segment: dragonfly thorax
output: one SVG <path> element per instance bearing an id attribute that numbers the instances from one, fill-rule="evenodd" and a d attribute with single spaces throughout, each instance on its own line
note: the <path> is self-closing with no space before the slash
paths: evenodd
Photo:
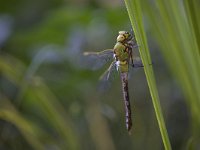
<path id="1" fill-rule="evenodd" d="M 130 64 L 128 64 L 130 56 L 129 57 L 129 53 L 127 50 L 126 52 L 127 46 L 120 42 L 117 42 L 114 47 L 114 53 L 115 59 L 117 63 L 116 65 L 120 72 L 128 72 L 128 65 Z"/>
<path id="2" fill-rule="evenodd" d="M 123 44 L 125 43 L 117 42 L 114 47 L 114 51 L 115 57 L 117 61 L 123 61 L 128 59 L 129 57 L 128 51 L 126 51 L 126 47 L 127 49 L 126 45 Z"/>
<path id="3" fill-rule="evenodd" d="M 117 62 L 118 69 L 122 72 L 128 72 L 129 61 L 132 56 L 133 41 L 132 36 L 129 32 L 125 31 L 119 31 L 119 34 L 117 38 L 117 42 L 114 47 L 114 53 L 115 59 Z"/>

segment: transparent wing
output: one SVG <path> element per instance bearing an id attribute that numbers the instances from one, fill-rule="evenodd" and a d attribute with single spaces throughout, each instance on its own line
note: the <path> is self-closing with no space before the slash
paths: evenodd
<path id="1" fill-rule="evenodd" d="M 133 57 L 133 62 L 134 66 L 132 67 L 137 68 L 143 67 L 143 65 L 142 61 L 140 57 Z"/>
<path id="2" fill-rule="evenodd" d="M 116 63 L 114 60 L 109 67 L 102 75 L 100 78 L 100 80 L 107 81 L 108 81 L 111 76 L 112 78 L 112 74 L 115 69 L 116 71 Z"/>
<path id="3" fill-rule="evenodd" d="M 113 49 L 108 49 L 98 52 L 85 52 L 83 53 L 84 57 L 84 62 L 86 66 L 87 67 L 93 70 L 99 69 L 100 68 L 106 63 L 113 59 Z"/>
<path id="4" fill-rule="evenodd" d="M 102 92 L 106 91 L 111 85 L 112 82 L 114 78 L 116 73 L 117 73 L 116 65 L 116 61 L 113 61 L 109 67 L 101 76 L 99 80 L 100 80 L 99 85 L 99 90 Z"/>

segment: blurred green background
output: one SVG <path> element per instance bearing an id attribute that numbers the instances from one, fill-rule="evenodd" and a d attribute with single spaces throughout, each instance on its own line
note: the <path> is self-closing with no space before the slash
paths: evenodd
<path id="1" fill-rule="evenodd" d="M 117 74 L 109 88 L 103 87 L 104 89 L 98 90 L 99 78 L 109 64 L 99 70 L 92 71 L 89 65 L 85 65 L 82 53 L 85 51 L 98 51 L 109 48 L 113 48 L 119 30 L 126 30 L 130 31 L 131 27 L 127 12 L 123 1 L 119 0 L 114 1 L 110 0 L 20 0 L 1 1 L 0 4 L 0 150 L 16 150 L 39 149 L 54 150 L 67 149 L 71 150 L 84 149 L 111 150 L 118 149 L 157 150 L 164 149 L 150 96 L 147 85 L 143 69 L 139 68 L 131 71 L 130 76 L 129 91 L 131 100 L 133 116 L 133 128 L 131 136 L 126 130 L 125 121 L 124 106 L 122 96 L 120 79 Z M 159 51 L 156 41 L 148 30 L 148 23 L 146 27 L 156 79 L 164 115 L 169 136 L 173 149 L 184 149 L 187 145 L 191 135 L 191 118 L 182 93 L 176 81 L 170 73 Z"/>

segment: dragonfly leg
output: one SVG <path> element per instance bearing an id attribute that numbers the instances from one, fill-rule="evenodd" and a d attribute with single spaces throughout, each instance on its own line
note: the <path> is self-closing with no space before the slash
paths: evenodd
<path id="1" fill-rule="evenodd" d="M 129 56 L 130 54 L 131 65 L 134 66 L 132 53 L 132 51 L 131 49 Z"/>
<path id="2" fill-rule="evenodd" d="M 142 64 L 132 64 L 132 67 L 135 68 L 140 68 L 145 66 Z M 150 64 L 148 65 L 153 65 L 154 63 L 153 62 Z"/>
<path id="3" fill-rule="evenodd" d="M 135 68 L 140 68 L 145 66 L 142 64 L 132 64 L 132 67 Z"/>
<path id="4" fill-rule="evenodd" d="M 134 45 L 133 48 L 137 48 L 141 46 L 139 45 Z"/>

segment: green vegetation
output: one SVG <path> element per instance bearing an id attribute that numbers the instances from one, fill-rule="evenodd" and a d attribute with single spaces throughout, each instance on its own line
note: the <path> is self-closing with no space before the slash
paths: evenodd
<path id="1" fill-rule="evenodd" d="M 154 73 L 152 67 L 152 63 L 148 49 L 147 40 L 147 39 L 145 35 L 144 27 L 142 19 L 142 12 L 141 7 L 139 1 L 131 1 L 127 0 L 126 3 L 127 8 L 132 25 L 135 32 L 135 35 L 138 42 L 138 45 L 140 45 L 140 54 L 142 61 L 144 65 L 144 69 L 148 83 L 155 111 L 158 122 L 164 145 L 166 150 L 171 150 L 171 146 L 169 140 L 163 116 L 160 104 L 159 96 L 158 95 L 158 91 L 156 85 Z"/>
<path id="2" fill-rule="evenodd" d="M 157 0 L 156 3 L 148 1 L 126 1 L 127 11 L 125 5 L 117 1 L 93 1 L 87 0 L 83 2 L 76 0 L 41 1 L 37 0 L 31 1 L 20 0 L 16 1 L 0 1 L 0 149 L 8 150 L 47 149 L 67 149 L 71 150 L 84 149 L 112 150 L 117 149 L 148 149 L 153 150 L 170 149 L 170 143 L 172 149 L 198 149 L 200 144 L 200 116 L 200 68 L 200 24 L 198 7 L 200 2 L 192 0 L 175 1 L 171 0 L 165 1 Z M 121 90 L 120 76 L 115 76 L 111 86 L 103 91 L 99 89 L 98 78 L 108 66 L 96 71 L 89 70 L 85 63 L 82 55 L 83 51 L 100 51 L 114 46 L 119 30 L 130 30 L 132 23 L 139 45 L 139 49 L 145 68 L 136 69 L 130 73 L 129 85 L 131 106 L 133 110 L 133 130 L 130 136 L 126 130 L 124 122 L 124 107 Z M 134 55 L 140 55 L 135 50 Z M 153 66 L 149 64 L 153 61 Z M 151 100 L 153 98 L 153 106 Z"/>
<path id="3" fill-rule="evenodd" d="M 152 29 L 150 29 L 155 36 L 161 49 L 160 49 L 166 61 L 174 75 L 179 82 L 185 94 L 187 100 L 188 106 L 190 106 L 193 122 L 193 129 L 194 131 L 193 136 L 198 139 L 199 135 L 200 118 L 199 115 L 200 112 L 198 108 L 200 107 L 200 93 L 198 92 L 200 88 L 200 59 L 199 34 L 200 29 L 198 7 L 199 3 L 194 0 L 190 1 L 186 0 L 182 2 L 183 1 L 175 1 L 171 0 L 167 2 L 159 0 L 154 3 L 149 3 L 145 1 L 136 1 L 126 0 L 126 4 L 130 19 L 134 28 L 136 33 L 136 37 L 140 46 L 140 53 L 145 67 L 144 68 L 152 97 L 153 102 L 155 111 L 165 147 L 165 149 L 171 149 L 165 125 L 163 120 L 163 116 L 161 110 L 159 102 L 158 93 L 155 84 L 155 80 L 151 67 L 147 64 L 151 62 L 148 50 L 148 48 L 144 26 L 144 20 L 143 16 L 145 16 L 149 23 Z M 156 7 L 152 7 L 153 4 Z"/>

